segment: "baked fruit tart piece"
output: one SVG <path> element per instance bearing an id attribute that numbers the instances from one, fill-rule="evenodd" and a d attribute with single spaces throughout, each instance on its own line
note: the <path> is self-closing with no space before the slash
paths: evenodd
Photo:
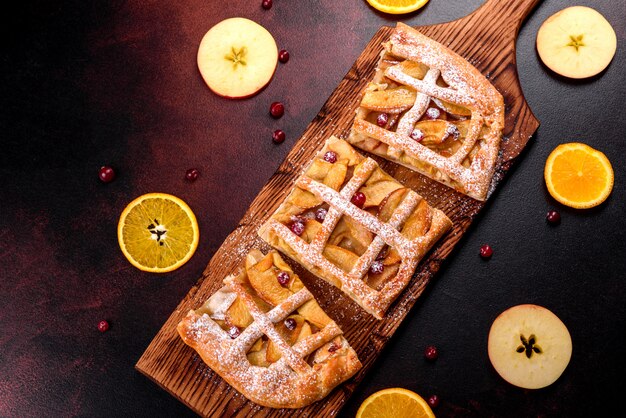
<path id="1" fill-rule="evenodd" d="M 322 309 L 294 272 L 274 250 L 266 255 L 257 250 L 252 250 L 246 257 L 245 265 L 240 272 L 224 279 L 224 286 L 209 298 L 199 309 L 191 310 L 178 325 L 177 330 L 183 341 L 197 352 L 208 366 L 251 401 L 271 408 L 300 408 L 325 397 L 332 389 L 352 376 L 362 367 L 355 352 L 343 336 L 340 328 Z"/>
<path id="2" fill-rule="evenodd" d="M 402 185 L 381 169 L 373 159 L 362 156 L 344 140 L 331 136 L 321 151 L 295 183 L 294 187 L 285 200 L 259 231 L 259 235 L 271 245 L 300 263 L 311 272 L 342 290 L 376 318 L 381 319 L 390 305 L 410 281 L 418 263 L 434 244 L 451 226 L 451 222 L 443 212 L 432 207 L 418 194 Z"/>
<path id="3" fill-rule="evenodd" d="M 406 166 L 475 199 L 484 201 L 487 197 L 497 160 L 504 124 L 504 98 L 478 70 L 456 53 L 405 24 L 398 23 L 389 40 L 383 44 L 383 50 L 373 79 L 365 88 L 348 141 L 359 148 Z"/>

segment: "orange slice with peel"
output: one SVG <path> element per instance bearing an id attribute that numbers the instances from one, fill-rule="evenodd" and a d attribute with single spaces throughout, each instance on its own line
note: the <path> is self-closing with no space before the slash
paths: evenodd
<path id="1" fill-rule="evenodd" d="M 132 201 L 122 212 L 118 225 L 118 241 L 122 251 L 131 264 L 143 271 L 162 273 L 175 270 L 187 262 L 195 252 L 199 239 L 199 229 L 195 215 L 184 201 L 172 195 L 161 193 L 150 193 L 141 196 Z"/>
<path id="2" fill-rule="evenodd" d="M 356 418 L 435 418 L 435 415 L 425 400 L 417 394 L 406 389 L 400 388 L 389 388 L 377 392 L 369 396 L 361 405 L 356 415 Z"/>
<path id="3" fill-rule="evenodd" d="M 581 143 L 566 143 L 558 146 L 552 151 L 546 162 L 544 173 L 545 182 L 551 196 L 564 205 L 580 209 L 595 207 L 605 201 L 612 191 L 614 179 L 614 173 L 610 162 L 606 156 L 601 152 Z"/>
<path id="4" fill-rule="evenodd" d="M 412 12 L 419 9 L 425 5 L 429 0 L 366 0 L 370 5 L 376 9 L 382 12 L 392 14 L 403 14 Z"/>

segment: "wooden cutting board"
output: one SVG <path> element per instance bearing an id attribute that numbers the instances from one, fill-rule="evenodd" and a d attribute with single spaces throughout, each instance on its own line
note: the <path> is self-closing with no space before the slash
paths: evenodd
<path id="1" fill-rule="evenodd" d="M 136 368 L 198 413 L 205 416 L 269 417 L 284 416 L 335 416 L 375 361 L 379 354 L 426 286 L 485 204 L 471 199 L 408 169 L 377 158 L 383 169 L 427 199 L 430 204 L 444 211 L 453 221 L 453 230 L 443 238 L 420 264 L 412 281 L 389 310 L 385 319 L 380 321 L 370 316 L 339 291 L 292 263 L 296 271 L 329 315 L 338 323 L 363 364 L 363 369 L 353 378 L 339 387 L 323 400 L 303 409 L 293 410 L 278 410 L 261 407 L 248 401 L 205 365 L 196 353 L 182 342 L 176 331 L 176 326 L 189 310 L 199 307 L 222 284 L 222 280 L 239 265 L 250 248 L 270 249 L 257 237 L 257 229 L 278 206 L 297 177 L 330 135 L 347 136 L 359 102 L 359 94 L 373 74 L 381 49 L 381 43 L 390 36 L 391 27 L 381 27 L 275 173 L 259 193 L 237 227 L 226 239 L 211 260 L 199 281 L 181 302 L 160 330 L 137 363 Z M 506 108 L 505 129 L 498 166 L 493 182 L 494 187 L 503 179 L 539 125 L 523 97 L 516 70 L 515 41 L 522 21 L 540 0 L 488 0 L 483 6 L 468 16 L 452 22 L 417 28 L 423 33 L 444 44 L 464 57 L 477 68 L 494 84 L 504 97 Z"/>

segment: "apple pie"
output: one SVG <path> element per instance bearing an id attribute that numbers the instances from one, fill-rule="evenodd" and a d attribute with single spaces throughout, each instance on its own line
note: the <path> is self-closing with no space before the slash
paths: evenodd
<path id="1" fill-rule="evenodd" d="M 373 79 L 365 88 L 348 141 L 357 147 L 410 168 L 473 198 L 482 201 L 486 199 L 495 169 L 504 125 L 504 98 L 477 69 L 451 50 L 404 24 L 398 23 L 389 40 L 383 44 L 383 50 Z"/>
<path id="2" fill-rule="evenodd" d="M 329 318 L 293 271 L 274 250 L 266 255 L 253 249 L 246 257 L 245 265 L 239 273 L 224 279 L 224 286 L 214 294 L 197 310 L 191 310 L 178 325 L 178 332 L 185 343 L 197 351 L 205 363 L 247 398 L 258 404 L 274 408 L 300 408 L 325 397 L 332 389 L 352 376 L 362 367 L 355 352 L 343 336 L 340 328 Z"/>
<path id="3" fill-rule="evenodd" d="M 418 194 L 402 185 L 381 169 L 373 159 L 362 156 L 344 140 L 331 137 L 303 174 L 296 181 L 293 189 L 273 215 L 259 230 L 259 235 L 271 245 L 300 263 L 313 273 L 342 290 L 376 318 L 381 319 L 390 305 L 409 282 L 418 263 L 434 244 L 451 226 L 451 222 L 443 212 L 432 207 Z"/>

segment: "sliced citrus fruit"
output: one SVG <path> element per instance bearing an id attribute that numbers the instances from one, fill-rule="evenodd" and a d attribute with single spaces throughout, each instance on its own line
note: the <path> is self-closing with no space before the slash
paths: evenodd
<path id="1" fill-rule="evenodd" d="M 412 12 L 424 6 L 429 0 L 366 0 L 370 5 L 376 9 L 382 12 L 392 14 L 403 14 Z"/>
<path id="2" fill-rule="evenodd" d="M 552 151 L 546 162 L 544 176 L 549 193 L 558 201 L 567 206 L 581 209 L 594 207 L 605 201 L 612 191 L 614 179 L 614 173 L 610 162 L 606 156 L 601 152 L 581 143 L 566 143 L 558 146 Z"/>
<path id="3" fill-rule="evenodd" d="M 185 202 L 174 196 L 162 193 L 150 193 L 141 196 L 132 201 L 122 212 L 118 225 L 118 241 L 122 251 L 131 264 L 143 271 L 164 273 L 177 269 L 188 261 L 196 250 L 199 239 L 199 229 L 195 215 Z"/>
<path id="4" fill-rule="evenodd" d="M 368 397 L 361 405 L 356 415 L 356 418 L 434 418 L 436 417 L 426 401 L 416 393 L 402 388 L 389 388 L 377 392 Z"/>

